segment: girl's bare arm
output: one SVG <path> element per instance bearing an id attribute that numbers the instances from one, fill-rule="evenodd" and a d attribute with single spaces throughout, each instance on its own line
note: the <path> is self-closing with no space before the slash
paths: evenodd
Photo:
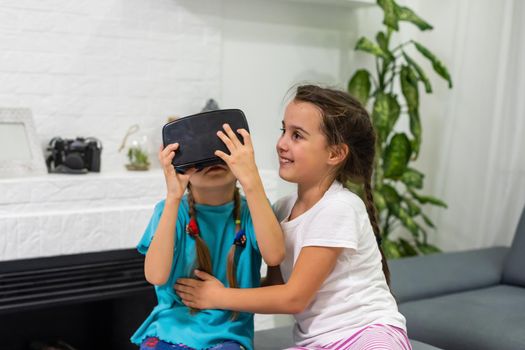
<path id="1" fill-rule="evenodd" d="M 196 271 L 197 276 L 203 280 L 180 279 L 174 287 L 186 306 L 202 309 L 221 309 L 268 314 L 293 314 L 303 312 L 312 301 L 322 284 L 332 271 L 343 248 L 321 247 L 303 247 L 297 260 L 290 278 L 286 284 L 251 289 L 225 288 L 217 279 L 203 272 Z"/>
<path id="2" fill-rule="evenodd" d="M 146 254 L 144 267 L 145 277 L 148 282 L 154 285 L 162 285 L 166 283 L 170 275 L 173 257 L 173 252 L 175 244 L 175 228 L 178 210 L 180 203 L 180 199 L 174 198 L 166 198 L 163 212 L 151 243 Z"/>
<path id="3" fill-rule="evenodd" d="M 274 213 L 266 196 L 258 171 L 252 181 L 250 185 L 243 185 L 243 187 L 250 212 L 257 241 L 261 254 L 265 262 L 270 266 L 279 265 L 284 259 L 285 254 L 283 233 L 280 225 L 276 218 Z"/>
<path id="4" fill-rule="evenodd" d="M 224 131 L 219 131 L 218 136 L 224 143 L 230 152 L 230 155 L 220 151 L 216 151 L 215 154 L 227 163 L 229 167 L 241 184 L 243 188 L 251 215 L 259 249 L 264 260 L 269 266 L 275 266 L 279 264 L 283 261 L 285 252 L 283 233 L 267 198 L 264 189 L 254 158 L 254 152 L 250 134 L 246 130 L 242 129 L 236 130 L 243 138 L 243 143 L 241 143 L 229 125 L 223 125 Z"/>
<path id="5" fill-rule="evenodd" d="M 163 212 L 151 243 L 146 254 L 144 269 L 146 280 L 150 283 L 156 285 L 162 285 L 166 283 L 170 275 L 173 259 L 173 252 L 175 245 L 175 233 L 178 211 L 181 200 L 188 185 L 190 177 L 195 173 L 196 169 L 190 169 L 184 174 L 177 174 L 172 164 L 172 161 L 179 146 L 179 143 L 167 145 L 163 150 L 162 145 L 159 151 L 158 157 L 163 170 L 167 188 L 167 194 Z"/>

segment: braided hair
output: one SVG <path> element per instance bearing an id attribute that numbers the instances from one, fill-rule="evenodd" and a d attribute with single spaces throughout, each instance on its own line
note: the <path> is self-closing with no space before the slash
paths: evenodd
<path id="1" fill-rule="evenodd" d="M 213 272 L 211 256 L 209 249 L 205 242 L 199 234 L 187 229 L 187 233 L 195 240 L 196 254 L 196 260 L 195 264 L 197 269 L 213 275 Z M 227 276 L 230 289 L 231 288 L 237 288 L 235 253 L 239 245 L 233 244 L 228 254 L 227 263 Z M 239 189 L 235 186 L 234 195 L 234 207 L 233 216 L 236 228 L 236 232 L 240 232 L 241 222 L 241 199 Z M 188 185 L 188 195 L 187 195 L 189 210 L 190 222 L 196 222 L 197 214 L 194 197 L 191 189 L 191 185 Z M 232 319 L 236 319 L 238 315 L 238 312 L 232 312 Z M 197 312 L 196 308 L 191 311 Z"/>

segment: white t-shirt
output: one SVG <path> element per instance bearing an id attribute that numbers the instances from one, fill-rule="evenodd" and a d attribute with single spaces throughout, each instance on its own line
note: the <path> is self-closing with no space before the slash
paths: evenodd
<path id="1" fill-rule="evenodd" d="M 295 342 L 300 346 L 323 346 L 329 343 L 349 336 L 365 326 L 378 323 L 392 325 L 406 330 L 404 316 L 399 313 L 396 302 L 389 290 L 382 270 L 381 257 L 373 230 L 363 201 L 355 194 L 343 187 L 341 183 L 335 181 L 319 202 L 307 211 L 295 219 L 288 221 L 293 206 L 297 198 L 295 194 L 281 199 L 274 204 L 274 210 L 281 225 L 285 236 L 286 256 L 280 267 L 284 280 L 289 280 L 295 263 L 303 247 L 310 246 L 340 247 L 344 248 L 337 261 L 334 269 L 321 286 L 311 304 L 301 313 L 294 315 L 296 322 L 294 330 Z"/>

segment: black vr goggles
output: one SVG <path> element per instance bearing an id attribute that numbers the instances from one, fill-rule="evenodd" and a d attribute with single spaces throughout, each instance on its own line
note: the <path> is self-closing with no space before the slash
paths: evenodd
<path id="1" fill-rule="evenodd" d="M 179 143 L 179 147 L 172 162 L 177 172 L 182 173 L 193 167 L 199 170 L 209 166 L 225 163 L 214 154 L 216 150 L 220 150 L 230 155 L 230 153 L 221 139 L 217 136 L 217 132 L 223 129 L 223 124 L 228 123 L 236 133 L 238 138 L 242 141 L 242 136 L 235 131 L 238 129 L 244 129 L 249 130 L 245 115 L 240 109 L 227 109 L 223 110 L 217 110 L 195 114 L 175 120 L 165 125 L 162 131 L 163 143 L 164 147 L 173 143 Z"/>

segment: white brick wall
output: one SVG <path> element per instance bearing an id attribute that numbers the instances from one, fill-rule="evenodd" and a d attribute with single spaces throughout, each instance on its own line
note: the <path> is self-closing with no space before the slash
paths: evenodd
<path id="1" fill-rule="evenodd" d="M 0 1 L 0 107 L 28 107 L 32 109 L 38 134 L 43 145 L 53 137 L 97 136 L 104 144 L 102 168 L 109 171 L 122 170 L 125 158 L 116 151 L 129 126 L 135 123 L 140 124 L 144 133 L 149 134 L 154 151 L 160 141 L 160 129 L 170 114 L 183 115 L 200 111 L 208 97 L 218 98 L 220 92 L 221 38 L 220 24 L 221 1 L 198 1 L 198 6 L 207 9 L 193 14 L 194 6 L 188 1 L 132 1 L 128 0 L 108 1 Z"/>

